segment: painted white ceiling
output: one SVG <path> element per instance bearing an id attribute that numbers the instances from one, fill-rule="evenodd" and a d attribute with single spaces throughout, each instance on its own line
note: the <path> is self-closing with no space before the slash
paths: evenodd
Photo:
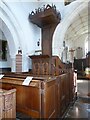
<path id="1" fill-rule="evenodd" d="M 83 35 L 87 36 L 88 34 L 88 29 L 90 22 L 89 24 L 90 19 L 89 21 L 90 18 L 87 16 L 89 16 L 88 9 L 87 8 L 83 9 L 80 13 L 79 12 L 76 18 L 74 18 L 73 22 L 72 22 L 68 28 L 68 29 L 65 35 L 64 40 L 66 41 L 70 40 L 68 41 L 74 41 L 78 39 L 79 40 L 83 39 L 82 38 L 81 36 Z"/>

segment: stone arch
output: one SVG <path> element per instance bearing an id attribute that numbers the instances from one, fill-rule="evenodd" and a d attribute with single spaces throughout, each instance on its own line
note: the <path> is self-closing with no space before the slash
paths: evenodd
<path id="1" fill-rule="evenodd" d="M 16 46 L 14 42 L 13 37 L 8 27 L 2 19 L 1 17 L 0 20 L 1 21 L 0 24 L 1 22 L 0 28 L 4 34 L 8 43 L 9 47 L 10 56 L 14 55 L 16 52 Z"/>
<path id="2" fill-rule="evenodd" d="M 10 55 L 11 59 L 11 68 L 14 73 L 15 71 L 15 57 L 17 53 L 19 46 L 22 50 L 23 48 L 24 50 L 22 42 L 19 40 L 22 40 L 23 36 L 22 34 L 24 33 L 21 31 L 21 28 L 19 24 L 14 15 L 7 4 L 5 2 L 1 2 L 0 5 L 0 28 L 3 32 L 8 42 Z"/>
<path id="3" fill-rule="evenodd" d="M 66 16 L 65 16 L 61 22 L 57 27 L 55 31 L 53 36 L 52 51 L 53 55 L 56 55 L 60 57 L 61 59 L 62 48 L 61 48 L 63 45 L 64 37 L 68 29 L 68 28 L 72 22 L 78 14 L 80 12 L 87 7 L 88 10 L 88 2 L 80 2 L 82 1 L 78 2 L 80 1 L 76 2 L 76 9 L 75 6 L 73 10 L 68 12 Z"/>

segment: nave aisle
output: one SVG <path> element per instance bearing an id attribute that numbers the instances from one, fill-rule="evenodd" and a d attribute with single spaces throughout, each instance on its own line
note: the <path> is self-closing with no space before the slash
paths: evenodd
<path id="1" fill-rule="evenodd" d="M 90 80 L 77 80 L 77 99 L 74 104 L 75 105 L 71 106 L 67 113 L 65 117 L 66 119 L 69 118 L 79 118 L 76 120 L 80 119 L 78 120 L 83 119 L 87 119 L 85 118 L 90 119 L 90 95 L 89 97 L 90 91 Z"/>

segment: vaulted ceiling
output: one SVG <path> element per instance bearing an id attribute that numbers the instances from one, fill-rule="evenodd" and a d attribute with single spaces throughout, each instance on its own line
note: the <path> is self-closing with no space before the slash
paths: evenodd
<path id="1" fill-rule="evenodd" d="M 69 41 L 75 42 L 75 40 L 80 40 L 83 38 L 80 36 L 84 35 L 84 37 L 87 37 L 89 32 L 88 27 L 89 29 L 90 21 L 89 23 L 90 19 L 88 16 L 89 16 L 88 9 L 89 8 L 87 8 L 83 9 L 80 13 L 78 13 L 77 17 L 74 18 L 74 19 L 68 28 L 68 29 L 65 35 L 64 40 L 68 42 Z"/>

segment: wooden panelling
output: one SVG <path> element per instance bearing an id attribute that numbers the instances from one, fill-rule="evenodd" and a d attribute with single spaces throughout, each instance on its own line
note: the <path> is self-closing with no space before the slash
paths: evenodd
<path id="1" fill-rule="evenodd" d="M 3 78 L 2 88 L 4 88 L 8 90 L 9 89 L 14 88 L 18 91 L 16 93 L 16 97 L 17 105 L 16 103 L 17 109 L 18 110 L 16 111 L 21 112 L 34 118 L 39 118 L 44 117 L 46 118 L 51 116 L 52 117 L 51 115 L 53 111 L 56 113 L 55 108 L 55 98 L 56 100 L 55 93 L 55 79 L 51 78 L 50 81 L 46 82 L 46 80 L 41 82 L 40 80 L 35 80 L 35 83 L 32 79 L 31 85 L 30 83 L 30 86 L 25 86 L 21 85 L 17 82 L 14 81 L 18 81 L 20 82 L 16 77 L 16 80 L 12 78 L 11 77 L 12 81 L 11 82 L 9 78 Z M 48 112 L 48 111 L 50 111 L 49 115 Z M 50 95 L 50 100 L 49 98 Z M 53 104 L 54 106 L 51 105 Z M 13 81 L 15 82 L 12 82 Z M 53 107 L 53 110 L 52 109 Z"/>
<path id="2" fill-rule="evenodd" d="M 36 56 L 30 56 L 32 60 L 32 70 L 34 75 L 50 75 L 51 66 L 50 61 L 51 63 L 49 56 L 45 55 L 39 55 L 41 56 L 36 55 L 38 56 L 34 55 Z"/>
<path id="3" fill-rule="evenodd" d="M 20 77 L 16 78 L 13 78 L 13 74 L 12 73 L 12 77 L 5 77 L 5 75 L 2 79 L 2 82 L 0 82 L 0 86 L 2 83 L 2 88 L 7 90 L 15 88 L 16 90 L 16 107 L 18 112 L 21 112 L 32 117 L 33 118 L 58 118 L 62 117 L 66 110 L 68 106 L 73 100 L 74 94 L 75 96 L 75 91 L 72 90 L 74 90 L 73 71 L 71 70 L 69 70 L 68 73 L 66 73 L 61 75 L 55 76 L 39 75 L 34 76 L 34 77 L 31 82 L 28 86 L 22 85 L 23 82 L 25 78 L 23 80 L 23 75 L 20 79 Z M 21 76 L 23 74 L 18 74 L 19 77 L 19 75 Z M 14 73 L 15 76 L 17 76 L 17 74 Z M 33 76 L 32 74 L 29 76 Z M 27 73 L 26 74 L 27 76 Z"/>
<path id="4" fill-rule="evenodd" d="M 6 118 L 13 119 L 14 118 L 15 120 L 16 116 L 16 89 L 8 90 L 6 90 L 0 89 L 0 120 L 3 119 L 8 119 Z"/>
<path id="5" fill-rule="evenodd" d="M 61 74 L 64 73 L 65 73 L 65 66 L 61 61 L 58 56 L 54 56 L 50 57 L 47 55 L 32 55 L 34 56 L 29 56 L 32 60 L 32 71 L 34 75 L 52 75 L 56 76 Z"/>

